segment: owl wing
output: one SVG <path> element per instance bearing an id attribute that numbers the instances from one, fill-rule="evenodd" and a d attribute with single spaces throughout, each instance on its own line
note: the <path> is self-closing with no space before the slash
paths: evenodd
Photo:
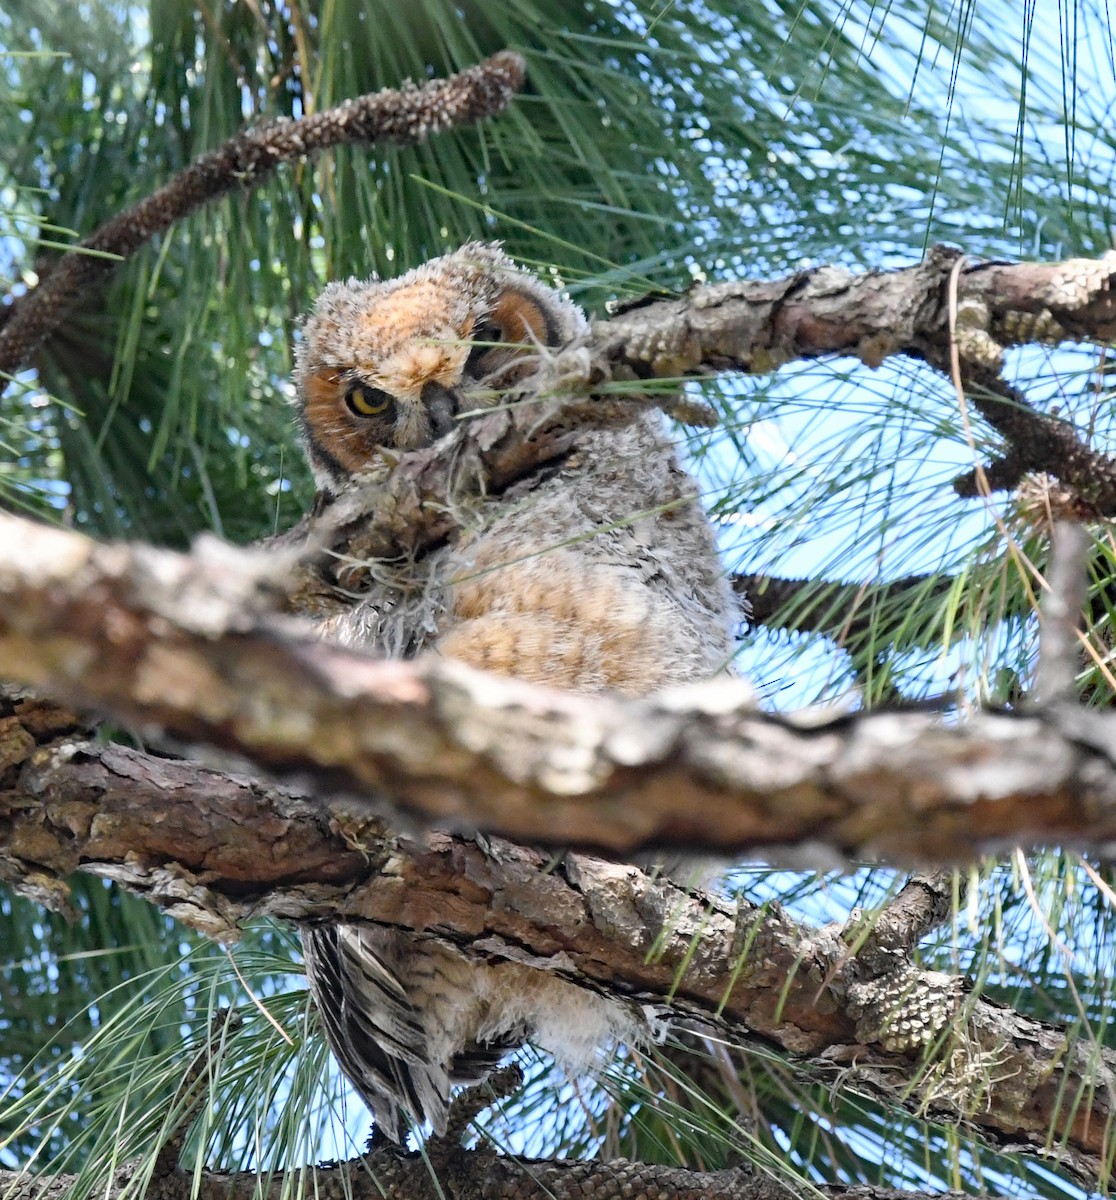
<path id="1" fill-rule="evenodd" d="M 378 1125 L 397 1143 L 406 1135 L 405 1112 L 420 1123 L 430 1120 L 436 1128 L 444 1128 L 449 1088 L 446 1072 L 427 1058 L 428 1035 L 394 968 L 392 934 L 369 926 L 332 925 L 303 930 L 302 941 L 308 980 L 328 1042 L 342 1070 L 372 1110 Z"/>

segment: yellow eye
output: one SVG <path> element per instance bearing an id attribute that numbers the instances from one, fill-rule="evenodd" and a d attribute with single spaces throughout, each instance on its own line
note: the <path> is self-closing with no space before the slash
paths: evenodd
<path id="1" fill-rule="evenodd" d="M 345 395 L 345 402 L 350 411 L 358 416 L 365 417 L 381 416 L 389 410 L 394 402 L 392 397 L 384 391 L 356 380 L 348 386 Z"/>

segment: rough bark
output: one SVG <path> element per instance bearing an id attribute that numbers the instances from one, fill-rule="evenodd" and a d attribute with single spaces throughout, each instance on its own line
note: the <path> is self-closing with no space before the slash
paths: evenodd
<path id="1" fill-rule="evenodd" d="M 504 1158 L 488 1151 L 463 1151 L 441 1164 L 435 1183 L 431 1164 L 418 1154 L 404 1155 L 381 1151 L 361 1160 L 304 1168 L 296 1174 L 305 1177 L 292 1181 L 290 1172 L 271 1172 L 264 1179 L 252 1172 L 233 1173 L 176 1171 L 153 1179 L 144 1193 L 146 1200 L 279 1200 L 308 1191 L 324 1200 L 553 1200 L 625 1200 L 656 1197 L 660 1200 L 784 1200 L 802 1194 L 800 1187 L 739 1169 L 703 1172 L 623 1161 L 536 1161 Z M 33 1177 L 4 1170 L 0 1175 L 0 1188 L 9 1200 L 53 1200 L 66 1194 L 76 1176 Z M 811 1185 L 810 1194 L 833 1200 L 963 1200 L 963 1193 L 918 1192 L 867 1186 L 850 1187 Z M 100 1194 L 104 1200 L 119 1200 L 135 1171 L 125 1167 Z M 1001 1200 L 990 1192 L 986 1200 Z"/>
<path id="2" fill-rule="evenodd" d="M 914 862 L 955 862 L 993 848 L 1050 841 L 1103 845 L 1116 836 L 1116 768 L 1111 757 L 1116 715 L 1059 704 L 1029 714 L 980 712 L 962 722 L 926 711 L 762 713 L 742 681 L 723 680 L 642 700 L 575 696 L 481 673 L 444 659 L 389 663 L 319 643 L 303 625 L 262 612 L 275 577 L 272 558 L 209 543 L 191 556 L 137 546 L 101 546 L 79 535 L 4 516 L 0 522 L 0 662 L 7 677 L 82 708 L 243 755 L 271 771 L 391 804 L 391 811 L 445 827 L 480 828 L 537 844 L 574 844 L 625 853 L 662 846 L 724 852 L 793 845 L 826 845 L 839 854 Z"/>
<path id="3" fill-rule="evenodd" d="M 630 867 L 570 852 L 558 859 L 501 841 L 471 842 L 440 834 L 401 840 L 358 803 L 336 801 L 327 813 L 302 797 L 115 747 L 37 746 L 33 737 L 22 762 L 9 764 L 0 816 L 5 874 L 18 888 L 28 884 L 40 900 L 64 897 L 61 873 L 77 868 L 111 878 L 215 937 L 233 938 L 239 921 L 263 915 L 304 921 L 334 915 L 395 925 L 453 940 L 465 953 L 504 957 L 552 970 L 632 1003 L 644 1019 L 690 1020 L 716 1027 L 723 1036 L 777 1045 L 811 1074 L 871 1092 L 920 1115 L 967 1121 L 995 1141 L 1039 1150 L 1052 1135 L 1065 1164 L 1084 1176 L 1102 1176 L 1116 1071 L 1116 1054 L 970 993 L 962 979 L 916 967 L 909 951 L 942 916 L 947 894 L 932 876 L 915 881 L 881 913 L 840 928 L 811 929 L 788 918 L 777 906 L 758 907 L 691 893 Z"/>
<path id="4" fill-rule="evenodd" d="M 621 367 L 642 378 L 740 371 L 764 374 L 792 361 L 837 354 L 855 356 L 870 367 L 897 353 L 925 360 L 948 376 L 951 346 L 957 345 L 963 382 L 980 412 L 1008 443 L 1005 452 L 989 469 L 996 487 L 1012 487 L 1027 470 L 1049 472 L 1074 490 L 1086 510 L 1105 516 L 1116 514 L 1116 462 L 1089 447 L 1070 424 L 1035 410 L 1023 395 L 1000 378 L 1005 348 L 1024 344 L 1084 340 L 1106 343 L 1116 339 L 1116 251 L 1095 260 L 1075 259 L 1053 264 L 987 262 L 963 263 L 954 277 L 959 252 L 935 246 L 921 264 L 898 270 L 855 274 L 833 266 L 815 267 L 778 281 L 741 281 L 696 288 L 684 297 L 638 306 L 593 327 L 596 372 L 616 375 Z M 973 495 L 973 479 L 967 474 L 956 482 L 962 495 Z M 951 322 L 951 289 L 955 294 L 957 319 Z"/>
<path id="5" fill-rule="evenodd" d="M 935 357 L 949 347 L 948 284 L 960 252 L 936 246 L 921 264 L 894 270 L 856 273 L 834 266 L 813 267 L 778 281 L 741 281 L 696 287 L 682 297 L 634 305 L 594 327 L 594 340 L 603 361 L 624 363 L 641 378 L 729 371 L 768 372 L 792 361 L 830 354 L 852 355 L 873 367 L 895 352 Z M 962 356 L 972 362 L 997 363 L 1004 348 L 1034 342 L 1116 340 L 1116 252 L 1111 251 L 1098 260 L 1075 259 L 1057 263 L 966 262 L 959 273 L 958 294 Z"/>

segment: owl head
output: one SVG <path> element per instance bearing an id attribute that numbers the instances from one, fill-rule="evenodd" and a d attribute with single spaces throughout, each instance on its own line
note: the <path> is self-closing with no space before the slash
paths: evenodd
<path id="1" fill-rule="evenodd" d="M 452 431 L 457 415 L 495 403 L 500 391 L 529 372 L 539 347 L 562 345 L 587 329 L 583 313 L 567 299 L 514 265 L 497 244 L 470 243 L 390 281 L 352 279 L 327 285 L 306 321 L 296 355 L 296 401 L 304 441 L 319 487 L 334 493 L 372 461 L 381 447 L 414 450 Z"/>

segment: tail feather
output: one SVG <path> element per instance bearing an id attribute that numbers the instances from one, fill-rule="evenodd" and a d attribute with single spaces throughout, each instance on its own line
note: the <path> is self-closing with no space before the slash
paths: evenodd
<path id="1" fill-rule="evenodd" d="M 307 976 L 327 1040 L 341 1068 L 373 1112 L 378 1127 L 398 1143 L 406 1137 L 408 1120 L 421 1124 L 429 1120 L 436 1129 L 445 1129 L 450 1083 L 447 1067 L 430 1061 L 428 1039 L 420 1014 L 416 1011 L 400 981 L 395 966 L 397 950 L 393 933 L 363 926 L 333 925 L 303 930 L 302 938 Z"/>

